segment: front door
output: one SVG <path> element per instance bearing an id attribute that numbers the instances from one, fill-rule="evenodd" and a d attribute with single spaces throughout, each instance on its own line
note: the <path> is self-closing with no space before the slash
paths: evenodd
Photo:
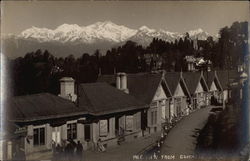
<path id="1" fill-rule="evenodd" d="M 90 141 L 91 137 L 91 131 L 90 124 L 85 124 L 84 127 L 84 133 L 85 141 L 88 142 Z"/>

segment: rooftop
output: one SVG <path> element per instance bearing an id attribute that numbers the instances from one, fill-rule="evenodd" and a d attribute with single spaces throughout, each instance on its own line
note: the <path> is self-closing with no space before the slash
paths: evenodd
<path id="1" fill-rule="evenodd" d="M 106 83 L 87 83 L 85 84 L 81 84 L 79 88 L 79 107 L 87 107 L 87 109 L 90 113 L 91 114 L 96 115 L 100 115 L 119 112 L 124 112 L 130 110 L 135 110 L 142 109 L 148 107 L 143 103 L 139 101 L 139 100 L 128 94 L 122 91 L 117 89 Z"/>

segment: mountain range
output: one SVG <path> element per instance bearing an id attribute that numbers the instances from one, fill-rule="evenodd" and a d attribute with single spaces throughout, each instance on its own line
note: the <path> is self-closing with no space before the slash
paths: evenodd
<path id="1" fill-rule="evenodd" d="M 85 26 L 80 26 L 76 24 L 63 24 L 59 26 L 54 30 L 46 28 L 39 28 L 34 26 L 23 31 L 17 35 L 10 34 L 4 37 L 3 46 L 4 51 L 8 56 L 13 58 L 24 55 L 28 52 L 34 51 L 38 49 L 46 49 L 55 55 L 55 56 L 62 57 L 72 54 L 78 57 L 82 54 L 86 52 L 92 55 L 97 48 L 103 53 L 107 50 L 113 47 L 124 44 L 126 41 L 131 40 L 136 42 L 141 45 L 145 46 L 149 45 L 153 38 L 159 38 L 165 41 L 171 42 L 185 37 L 186 33 L 171 32 L 161 29 L 160 30 L 152 29 L 146 26 L 143 26 L 138 29 L 132 29 L 128 27 L 122 25 L 118 25 L 110 21 L 105 21 L 103 22 L 97 22 L 91 25 Z M 210 34 L 200 29 L 195 30 L 187 31 L 191 39 L 205 40 Z"/>

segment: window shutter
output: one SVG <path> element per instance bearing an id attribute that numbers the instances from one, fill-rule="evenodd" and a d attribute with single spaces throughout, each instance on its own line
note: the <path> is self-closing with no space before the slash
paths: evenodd
<path id="1" fill-rule="evenodd" d="M 137 114 L 136 112 L 133 116 L 133 131 L 136 131 L 137 129 Z"/>
<path id="2" fill-rule="evenodd" d="M 137 115 L 137 129 L 140 130 L 141 128 L 141 112 L 138 112 Z"/>
<path id="3" fill-rule="evenodd" d="M 149 126 L 153 125 L 151 124 L 152 122 L 152 113 L 151 115 L 152 111 L 150 110 L 147 112 L 148 116 L 148 126 Z"/>

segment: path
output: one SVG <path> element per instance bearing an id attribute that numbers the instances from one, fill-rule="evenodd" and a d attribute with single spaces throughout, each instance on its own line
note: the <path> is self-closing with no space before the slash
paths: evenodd
<path id="1" fill-rule="evenodd" d="M 175 160 L 187 160 L 193 157 L 195 150 L 196 145 L 196 141 L 198 134 L 199 130 L 203 128 L 207 121 L 208 115 L 209 117 L 209 112 L 212 107 L 207 107 L 198 110 L 183 118 L 169 133 L 162 147 L 161 151 L 161 155 L 163 155 L 166 157 L 175 157 Z M 180 157 L 187 157 L 184 159 L 180 159 Z"/>

